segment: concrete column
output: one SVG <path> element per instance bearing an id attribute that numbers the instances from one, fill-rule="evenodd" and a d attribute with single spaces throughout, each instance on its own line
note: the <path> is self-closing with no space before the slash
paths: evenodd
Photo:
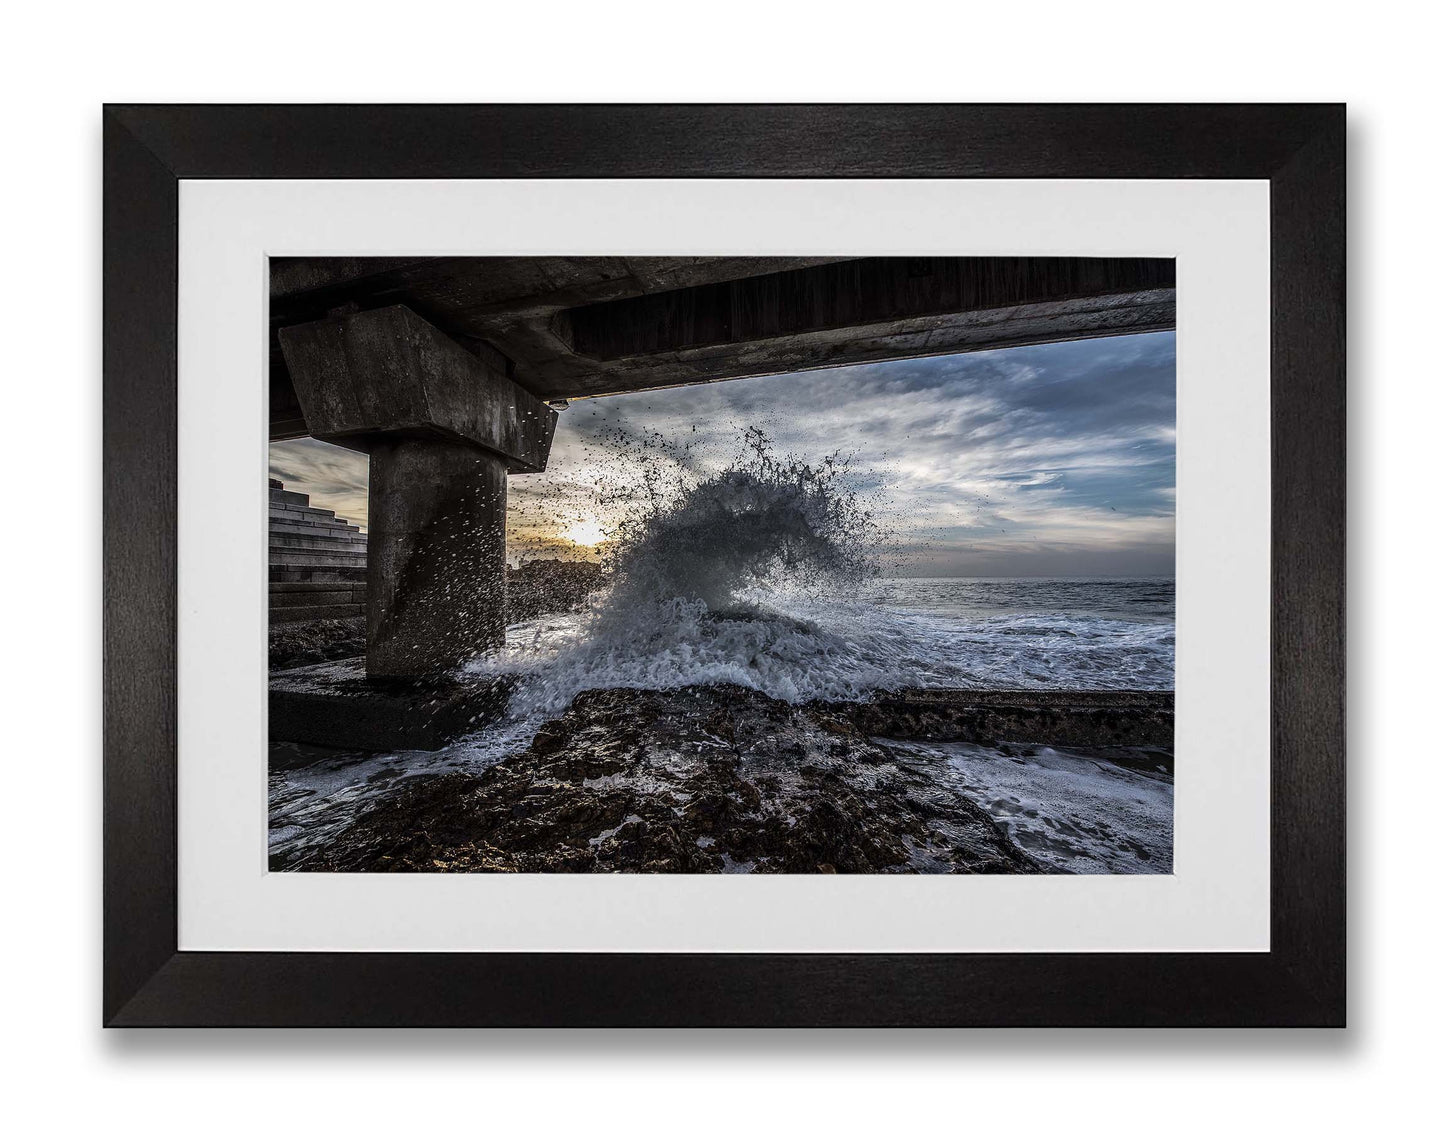
<path id="1" fill-rule="evenodd" d="M 507 359 L 491 348 L 466 348 L 407 307 L 392 306 L 331 317 L 279 330 L 278 339 L 310 432 L 316 438 L 367 451 L 371 456 L 366 670 L 369 677 L 422 679 L 444 675 L 468 659 L 505 644 L 505 475 L 545 470 L 557 413 L 513 380 Z"/>
<path id="2" fill-rule="evenodd" d="M 366 669 L 368 677 L 425 677 L 445 673 L 477 655 L 501 646 L 505 639 L 505 535 L 507 466 L 502 456 L 469 445 L 426 438 L 408 438 L 375 444 L 370 450 L 368 595 Z"/>

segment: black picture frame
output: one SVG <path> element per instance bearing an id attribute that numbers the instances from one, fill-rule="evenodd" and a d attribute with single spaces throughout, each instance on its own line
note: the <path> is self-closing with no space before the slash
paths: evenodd
<path id="1" fill-rule="evenodd" d="M 103 1021 L 110 1026 L 1340 1026 L 1345 1020 L 1344 553 L 1345 519 L 1345 107 L 1310 105 L 110 105 L 104 111 L 104 574 L 105 656 Z M 178 181 L 189 178 L 513 178 L 520 177 L 1250 178 L 1270 181 L 1272 473 L 1271 951 L 1251 954 L 504 954 L 232 952 L 177 950 L 176 406 Z"/>

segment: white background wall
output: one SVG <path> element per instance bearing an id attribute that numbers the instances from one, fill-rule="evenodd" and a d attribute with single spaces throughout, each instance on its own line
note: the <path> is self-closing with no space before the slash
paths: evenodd
<path id="1" fill-rule="evenodd" d="M 1440 725 L 1436 718 L 1440 620 L 1438 263 L 1440 254 L 1438 36 L 1423 25 L 1427 7 L 1389 2 L 1328 8 L 1238 2 L 822 5 L 734 0 L 722 3 L 302 4 L 255 0 L 243 5 L 160 3 L 25 5 L 5 16 L 5 239 L 4 468 L 11 518 L 5 569 L 5 874 L 5 1106 L 20 1121 L 425 1123 L 433 1118 L 602 1124 L 648 1122 L 1243 1122 L 1281 1118 L 1382 1121 L 1433 1111 L 1439 1035 Z M 922 100 L 1349 100 L 1350 126 L 1351 1030 L 1343 1032 L 525 1033 L 101 1032 L 99 1028 L 99 104 L 104 101 Z M 49 507 L 74 514 L 39 537 L 16 528 Z"/>

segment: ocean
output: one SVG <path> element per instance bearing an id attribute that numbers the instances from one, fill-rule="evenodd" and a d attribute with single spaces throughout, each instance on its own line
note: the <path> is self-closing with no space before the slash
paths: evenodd
<path id="1" fill-rule="evenodd" d="M 922 647 L 935 657 L 934 668 L 920 676 L 942 679 L 931 683 L 1002 688 L 1091 688 L 1173 690 L 1175 597 L 1173 577 L 1141 578 L 898 578 L 877 582 L 871 601 L 896 613 L 901 633 L 915 627 Z"/>

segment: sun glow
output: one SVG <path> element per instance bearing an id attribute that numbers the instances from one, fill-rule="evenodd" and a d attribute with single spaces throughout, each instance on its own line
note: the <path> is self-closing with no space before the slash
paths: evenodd
<path id="1" fill-rule="evenodd" d="M 564 538 L 580 546 L 591 547 L 596 545 L 607 539 L 607 533 L 596 521 L 588 520 L 573 522 L 563 533 Z"/>

